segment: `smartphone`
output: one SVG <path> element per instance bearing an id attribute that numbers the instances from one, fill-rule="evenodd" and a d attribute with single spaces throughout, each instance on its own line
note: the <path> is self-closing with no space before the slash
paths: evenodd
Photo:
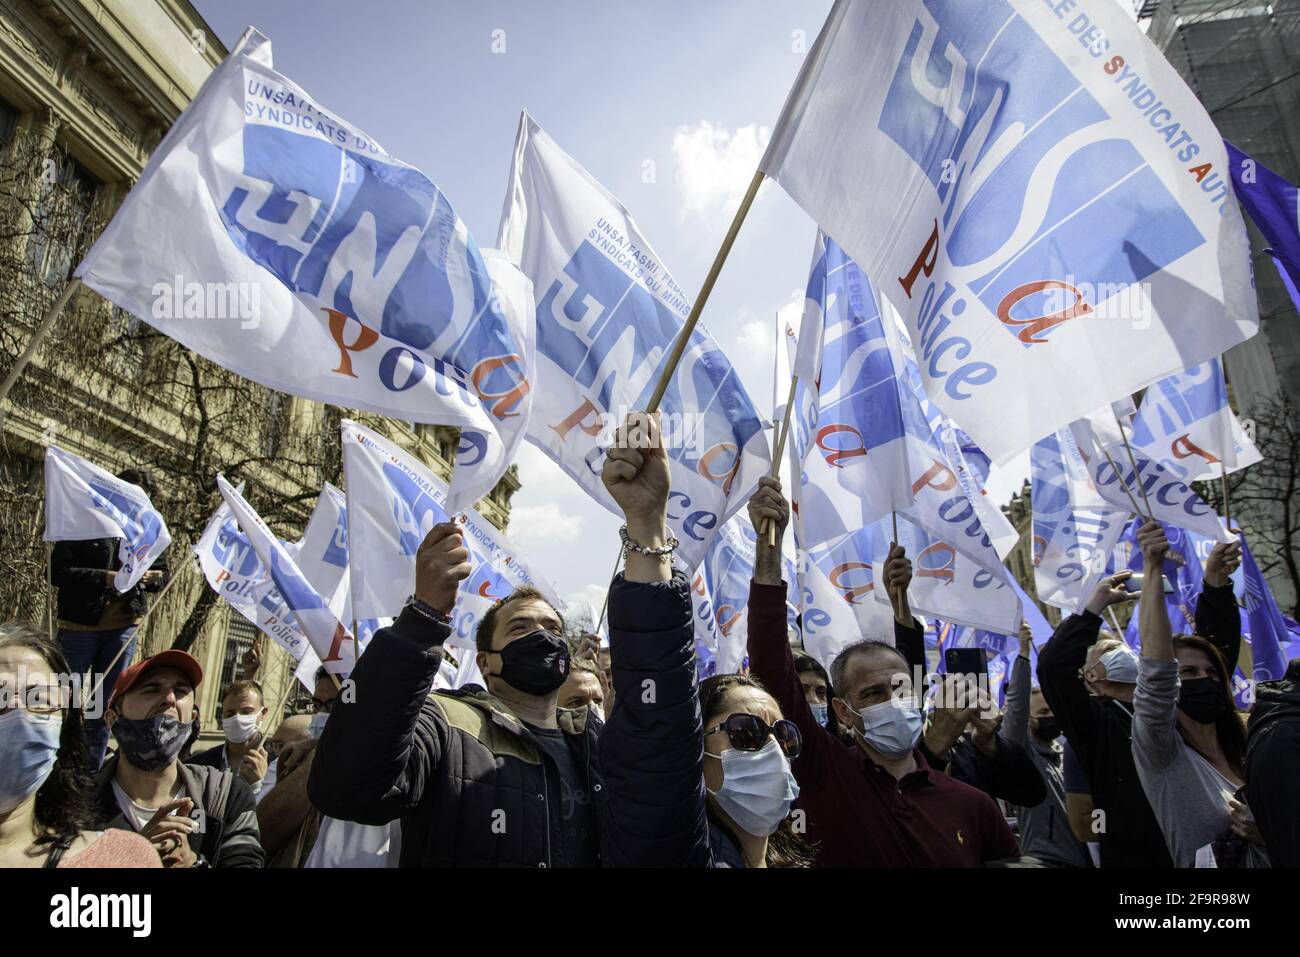
<path id="1" fill-rule="evenodd" d="M 976 683 L 983 687 L 987 686 L 987 667 L 984 650 L 980 648 L 950 648 L 945 651 L 945 661 L 946 669 L 949 674 L 964 674 L 969 676 L 972 682 Z M 980 678 L 981 674 L 984 677 L 982 683 Z"/>
<path id="2" fill-rule="evenodd" d="M 1128 593 L 1136 594 L 1140 592 L 1143 586 L 1144 576 L 1142 573 L 1135 573 L 1122 583 Z M 1167 578 L 1162 573 L 1161 578 L 1162 589 L 1164 594 L 1170 594 L 1175 590 Z"/>

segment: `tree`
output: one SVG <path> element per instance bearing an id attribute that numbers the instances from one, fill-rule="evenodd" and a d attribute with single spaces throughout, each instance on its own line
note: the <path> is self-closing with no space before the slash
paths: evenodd
<path id="1" fill-rule="evenodd" d="M 1289 583 L 1290 594 L 1282 596 L 1281 605 L 1289 598 L 1289 616 L 1300 617 L 1300 534 L 1300 435 L 1292 405 L 1283 393 L 1254 408 L 1245 423 L 1254 425 L 1254 439 L 1263 461 L 1227 476 L 1232 519 L 1246 534 L 1262 573 L 1268 579 Z M 1217 505 L 1222 514 L 1224 504 L 1221 482 L 1207 482 L 1198 488 L 1204 497 Z"/>
<path id="2" fill-rule="evenodd" d="M 324 481 L 340 480 L 339 410 L 301 402 L 252 382 L 200 357 L 86 289 L 75 295 L 6 401 L 0 433 L 0 615 L 40 620 L 44 615 L 45 548 L 41 540 L 43 500 L 40 462 L 45 444 L 65 446 L 114 471 L 130 466 L 150 468 L 159 489 L 155 502 L 174 537 L 168 554 L 174 573 L 192 559 L 189 551 L 220 502 L 215 475 L 247 483 L 245 497 L 284 538 L 296 537 Z M 20 133 L 9 146 L 0 175 L 0 375 L 26 346 L 34 328 L 106 222 L 114 187 L 95 184 L 58 150 Z M 174 590 L 168 601 L 188 601 L 168 642 L 188 649 L 201 632 L 218 597 L 206 586 Z"/>

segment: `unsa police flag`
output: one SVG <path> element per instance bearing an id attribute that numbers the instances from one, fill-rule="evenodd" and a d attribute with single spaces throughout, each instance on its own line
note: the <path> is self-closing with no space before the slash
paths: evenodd
<path id="1" fill-rule="evenodd" d="M 270 41 L 251 28 L 208 80 L 160 144 L 134 188 L 75 273 L 86 285 L 160 331 L 225 368 L 274 389 L 403 420 L 452 425 L 462 430 L 450 502 L 458 509 L 490 491 L 513 459 L 532 404 L 531 283 L 503 257 L 479 249 L 443 193 L 425 174 L 399 160 L 271 67 Z"/>
<path id="2" fill-rule="evenodd" d="M 1259 328 L 1246 231 L 1230 184 L 1224 145 L 1209 116 L 1176 73 L 1114 0 L 1045 3 L 1041 0 L 894 0 L 878 3 L 837 1 L 792 90 L 761 165 L 838 242 L 902 314 L 916 349 L 926 391 L 998 464 L 1095 408 L 1240 343 Z"/>

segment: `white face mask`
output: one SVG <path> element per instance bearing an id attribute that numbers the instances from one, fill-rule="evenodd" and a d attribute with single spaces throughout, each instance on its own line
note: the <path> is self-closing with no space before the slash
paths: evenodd
<path id="1" fill-rule="evenodd" d="M 1138 658 L 1131 648 L 1126 645 L 1114 648 L 1100 657 L 1099 661 L 1106 672 L 1106 680 L 1123 683 L 1136 684 L 1138 669 Z"/>
<path id="2" fill-rule="evenodd" d="M 814 718 L 820 726 L 826 727 L 828 720 L 828 705 L 818 703 L 808 704 Z"/>
<path id="3" fill-rule="evenodd" d="M 605 720 L 605 713 L 602 705 L 598 704 L 592 704 L 588 706 L 590 711 L 603 723 Z"/>
<path id="4" fill-rule="evenodd" d="M 719 755 L 704 752 L 722 761 L 723 783 L 719 790 L 711 792 L 720 806 L 742 830 L 752 835 L 765 837 L 774 833 L 789 812 L 792 802 L 800 792 L 784 752 L 774 738 L 769 738 L 767 744 L 758 751 L 726 750 Z"/>
<path id="5" fill-rule="evenodd" d="M 921 736 L 924 722 L 924 715 L 918 706 L 895 701 L 892 697 L 888 700 L 862 709 L 857 712 L 863 722 L 863 730 L 858 732 L 873 749 L 887 757 L 898 758 L 905 756 L 914 749 Z"/>
<path id="6" fill-rule="evenodd" d="M 328 712 L 318 712 L 313 715 L 308 727 L 308 734 L 313 739 L 318 739 L 322 733 L 329 716 Z"/>
<path id="7" fill-rule="evenodd" d="M 260 713 L 248 714 L 235 714 L 222 720 L 223 730 L 228 741 L 232 743 L 241 744 L 249 740 L 256 731 L 260 718 Z"/>

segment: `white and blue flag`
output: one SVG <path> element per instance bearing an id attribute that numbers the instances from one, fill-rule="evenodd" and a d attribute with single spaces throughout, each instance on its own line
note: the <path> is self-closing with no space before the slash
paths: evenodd
<path id="1" fill-rule="evenodd" d="M 1098 581 L 1106 575 L 1108 563 L 1132 512 L 1131 508 L 1118 508 L 1100 495 L 1074 442 L 1073 433 L 1067 429 L 1049 434 L 1034 445 L 1030 454 L 1032 519 L 1031 540 L 1036 593 L 1043 602 L 1072 613 L 1088 600 Z"/>
<path id="2" fill-rule="evenodd" d="M 327 108 L 271 66 L 271 42 L 251 28 L 208 79 L 156 149 L 138 181 L 74 275 L 101 295 L 207 359 L 275 390 L 405 420 L 450 425 L 462 430 L 451 494 L 457 508 L 490 492 L 511 461 L 526 427 L 532 399 L 531 285 L 508 261 L 480 250 L 442 192 L 425 174 L 386 152 L 374 139 Z"/>
<path id="3" fill-rule="evenodd" d="M 629 212 L 525 113 L 520 121 L 498 244 L 533 282 L 536 298 L 536 397 L 528 436 L 601 505 L 620 514 L 599 478 L 605 450 L 628 413 L 645 408 L 692 305 L 688 297 L 640 231 Z M 730 362 L 702 324 L 695 328 L 660 405 L 660 420 L 672 476 L 668 524 L 681 545 L 677 553 L 687 568 L 695 568 L 728 518 L 744 505 L 761 475 L 769 472 L 771 455 L 761 419 Z"/>
<path id="4" fill-rule="evenodd" d="M 415 590 L 415 557 L 421 543 L 434 525 L 456 520 L 461 525 L 472 568 L 470 577 L 462 583 L 452 614 L 451 645 L 472 650 L 477 622 L 492 604 L 523 585 L 537 587 L 558 611 L 565 608 L 550 584 L 530 569 L 519 553 L 502 533 L 471 508 L 452 513 L 446 508 L 447 486 L 424 463 L 373 431 L 345 419 L 342 428 L 343 465 L 346 481 L 348 540 L 351 552 L 366 559 L 350 565 L 352 613 L 359 620 L 395 617 Z"/>
<path id="5" fill-rule="evenodd" d="M 837 0 L 788 97 L 759 168 L 784 188 L 872 279 L 905 320 L 928 396 L 999 463 L 1113 399 L 1223 352 L 1259 330 L 1247 233 L 1231 187 L 1227 152 L 1212 119 L 1179 75 L 1115 0 L 898 0 L 876 3 Z"/>
<path id="6" fill-rule="evenodd" d="M 126 593 L 134 587 L 171 542 L 171 536 L 162 517 L 139 486 L 124 481 L 81 457 L 53 446 L 47 446 L 45 460 L 45 518 L 44 541 L 83 540 L 108 537 L 120 539 L 118 554 L 120 567 L 114 578 L 114 587 L 120 593 Z"/>
<path id="7" fill-rule="evenodd" d="M 218 473 L 217 485 L 234 520 L 247 538 L 262 565 L 268 570 L 271 582 L 282 597 L 303 636 L 329 673 L 337 675 L 348 675 L 354 668 L 357 656 L 356 641 L 350 629 L 330 607 L 325 599 L 304 576 L 290 552 L 237 490 Z"/>
<path id="8" fill-rule="evenodd" d="M 1186 482 L 1213 479 L 1257 463 L 1263 458 L 1230 408 L 1221 358 L 1217 357 L 1159 381 L 1148 388 L 1132 422 L 1132 443 L 1164 466 L 1168 472 Z"/>

